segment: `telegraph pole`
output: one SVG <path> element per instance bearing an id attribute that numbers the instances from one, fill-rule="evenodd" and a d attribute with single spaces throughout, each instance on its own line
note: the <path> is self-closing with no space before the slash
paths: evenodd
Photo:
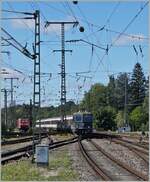
<path id="1" fill-rule="evenodd" d="M 12 81 L 20 79 L 16 77 L 17 78 L 13 77 L 10 77 L 12 78 L 5 78 L 5 80 L 10 80 L 10 85 L 11 89 L 10 87 L 11 97 L 11 103 L 10 104 L 11 108 L 10 106 L 11 112 L 11 122 L 10 126 L 13 126 L 14 116 L 13 115 L 13 111 L 14 101 L 13 96 L 14 88 L 13 90 L 14 85 L 13 84 L 14 82 Z"/>
<path id="2" fill-rule="evenodd" d="M 52 24 L 57 24 L 61 25 L 61 50 L 55 50 L 52 52 L 59 52 L 57 51 L 61 52 L 61 123 L 64 124 L 66 120 L 65 106 L 66 102 L 66 80 L 65 63 L 65 52 L 72 52 L 72 50 L 65 50 L 65 25 L 67 24 L 71 24 L 76 25 L 79 23 L 77 22 L 69 22 L 71 21 L 63 22 L 49 22 L 47 21 L 45 26 L 47 27 L 48 26 Z"/>
<path id="3" fill-rule="evenodd" d="M 4 89 L 4 99 L 5 113 L 5 125 L 7 129 L 7 91 L 8 90 Z"/>
<path id="4" fill-rule="evenodd" d="M 33 119 L 32 116 L 32 99 L 30 99 L 30 105 L 29 114 L 30 126 L 32 127 L 33 124 L 31 123 L 33 122 L 32 119 Z"/>
<path id="5" fill-rule="evenodd" d="M 5 121 L 4 121 L 6 129 L 7 127 L 7 90 L 5 89 L 1 89 L 1 92 L 4 92 L 4 104 L 5 112 L 4 117 L 5 115 Z"/>
<path id="6" fill-rule="evenodd" d="M 18 80 L 20 78 L 15 77 L 17 78 L 13 77 L 10 77 L 12 78 L 3 78 L 6 80 L 10 80 L 10 83 L 11 87 L 10 85 L 11 89 L 11 104 L 9 105 L 13 106 L 14 105 L 13 94 L 14 91 L 13 86 L 14 88 L 13 84 L 13 80 Z"/>
<path id="7" fill-rule="evenodd" d="M 124 124 L 126 127 L 127 123 L 127 75 L 126 73 L 125 80 L 125 94 L 124 107 Z"/>
<path id="8" fill-rule="evenodd" d="M 4 116 L 5 117 L 4 121 L 6 129 L 7 129 L 8 125 L 8 118 L 7 105 L 7 93 L 12 91 L 5 89 L 1 89 L 1 92 L 4 92 L 4 107 L 5 111 Z"/>

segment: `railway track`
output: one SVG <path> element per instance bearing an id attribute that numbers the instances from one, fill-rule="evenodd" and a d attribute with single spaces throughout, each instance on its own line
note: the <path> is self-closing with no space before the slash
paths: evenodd
<path id="1" fill-rule="evenodd" d="M 11 151 L 3 152 L 1 154 L 1 164 L 4 164 L 12 160 L 14 160 L 21 159 L 19 158 L 26 156 L 24 157 L 28 157 L 33 154 L 33 145 L 31 144 L 29 145 L 28 145 L 24 147 L 16 149 Z M 62 146 L 77 142 L 77 137 L 72 137 L 74 138 L 70 138 L 70 139 L 56 142 L 52 143 L 54 144 L 49 145 L 49 149 L 51 150 Z M 40 143 L 37 141 L 36 141 L 35 145 L 38 144 Z"/>
<path id="2" fill-rule="evenodd" d="M 137 146 L 143 148 L 147 150 L 149 150 L 149 147 L 146 143 L 146 146 L 143 142 L 143 144 L 137 143 L 139 142 L 130 141 L 126 139 L 121 138 L 117 138 L 120 140 L 124 142 L 130 143 L 131 144 L 135 146 Z"/>
<path id="3" fill-rule="evenodd" d="M 101 152 L 107 157 L 113 161 L 118 165 L 123 168 L 136 177 L 142 179 L 140 180 L 148 181 L 148 176 L 145 175 L 141 173 L 130 167 L 130 166 L 123 162 L 115 158 L 109 153 L 107 152 L 103 149 L 97 144 L 93 141 L 91 139 L 91 143 Z"/>
<path id="4" fill-rule="evenodd" d="M 30 137 L 24 137 L 16 139 L 10 140 L 5 140 L 1 142 L 1 145 L 3 145 L 1 146 L 14 144 L 21 143 L 29 141 L 32 141 L 33 140 L 33 136 L 28 136 Z M 36 136 L 35 135 L 34 140 L 37 140 L 39 137 L 40 136 Z M 45 138 L 47 136 L 44 135 L 42 136 L 41 137 L 41 138 Z"/>
<path id="5" fill-rule="evenodd" d="M 117 139 L 113 139 L 112 142 L 119 144 L 125 147 L 126 147 L 133 152 L 138 156 L 144 160 L 147 165 L 149 165 L 149 157 L 148 159 L 149 152 L 142 149 L 138 148 L 135 146 L 129 143 L 122 141 L 121 141 Z"/>
<path id="6" fill-rule="evenodd" d="M 93 134 L 89 137 L 92 138 L 113 138 L 114 139 L 115 138 L 121 141 L 132 144 L 132 145 L 137 146 L 143 148 L 147 150 L 149 150 L 149 143 L 148 142 L 144 142 L 144 141 L 141 143 L 133 141 L 127 140 L 129 139 L 124 139 L 125 136 L 123 136 L 119 134 L 114 134 L 106 132 L 97 132 L 95 133 L 91 133 Z"/>
<path id="7" fill-rule="evenodd" d="M 104 180 L 107 181 L 111 181 L 112 179 L 109 175 L 108 177 L 108 173 L 107 175 L 104 170 L 101 168 L 100 167 L 90 156 L 87 152 L 83 146 L 83 145 L 80 139 L 78 141 L 80 150 L 83 155 L 89 164 L 96 173 L 97 174 Z"/>

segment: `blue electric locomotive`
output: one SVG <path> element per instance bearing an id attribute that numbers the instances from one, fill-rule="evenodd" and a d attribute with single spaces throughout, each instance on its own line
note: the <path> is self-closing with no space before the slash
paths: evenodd
<path id="1" fill-rule="evenodd" d="M 79 113 L 74 113 L 73 116 L 73 121 L 74 125 L 75 133 L 80 134 L 92 133 L 93 123 L 93 115 L 91 113 L 87 112 L 77 112 Z"/>

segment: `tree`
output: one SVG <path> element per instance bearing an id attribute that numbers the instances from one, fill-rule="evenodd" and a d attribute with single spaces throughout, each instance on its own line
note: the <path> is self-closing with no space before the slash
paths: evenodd
<path id="1" fill-rule="evenodd" d="M 106 96 L 107 95 L 106 92 L 106 86 L 105 86 L 101 84 L 97 83 L 93 85 L 89 91 L 90 92 L 86 92 L 80 106 L 80 108 L 88 111 L 92 112 L 98 109 L 107 105 Z"/>
<path id="2" fill-rule="evenodd" d="M 133 109 L 133 110 L 130 114 L 130 124 L 133 131 L 141 130 L 141 128 L 143 121 L 144 114 L 141 106 L 137 106 L 137 107 Z"/>
<path id="3" fill-rule="evenodd" d="M 142 68 L 140 64 L 141 63 L 136 63 L 134 68 L 133 71 L 130 84 L 130 104 L 132 104 L 132 109 L 133 109 L 137 106 L 142 104 L 144 100 L 146 88 L 146 82 L 144 74 L 142 70 Z"/>
<path id="4" fill-rule="evenodd" d="M 146 96 L 142 105 L 143 119 L 143 126 L 144 130 L 149 131 L 149 98 L 150 97 Z"/>
<path id="5" fill-rule="evenodd" d="M 115 116 L 116 113 L 114 109 L 113 108 L 108 106 L 109 107 L 106 107 L 99 109 L 94 112 L 95 124 L 96 128 L 99 128 L 105 130 L 114 130 L 116 129 Z"/>
<path id="6" fill-rule="evenodd" d="M 122 110 L 124 109 L 125 99 L 125 94 L 127 97 L 127 101 L 128 99 L 128 87 L 129 77 L 127 73 L 120 73 L 117 77 L 116 81 L 115 82 L 116 87 L 115 90 L 115 101 L 117 105 L 116 108 L 117 106 L 117 110 Z"/>
<path id="7" fill-rule="evenodd" d="M 112 75 L 110 76 L 109 77 L 109 82 L 107 88 L 107 104 L 113 107 L 116 107 L 116 102 L 115 87 L 115 79 L 113 75 Z"/>
<path id="8" fill-rule="evenodd" d="M 124 112 L 122 111 L 118 111 L 118 112 L 115 118 L 116 123 L 117 127 L 117 128 L 125 126 L 124 125 Z"/>

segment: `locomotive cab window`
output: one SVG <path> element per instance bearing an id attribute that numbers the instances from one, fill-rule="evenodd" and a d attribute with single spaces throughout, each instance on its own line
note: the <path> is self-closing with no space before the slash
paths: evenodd
<path id="1" fill-rule="evenodd" d="M 84 116 L 84 122 L 92 122 L 93 119 L 92 114 L 84 114 L 83 118 Z"/>
<path id="2" fill-rule="evenodd" d="M 82 115 L 77 114 L 73 116 L 73 120 L 76 122 L 81 122 L 82 120 Z"/>

